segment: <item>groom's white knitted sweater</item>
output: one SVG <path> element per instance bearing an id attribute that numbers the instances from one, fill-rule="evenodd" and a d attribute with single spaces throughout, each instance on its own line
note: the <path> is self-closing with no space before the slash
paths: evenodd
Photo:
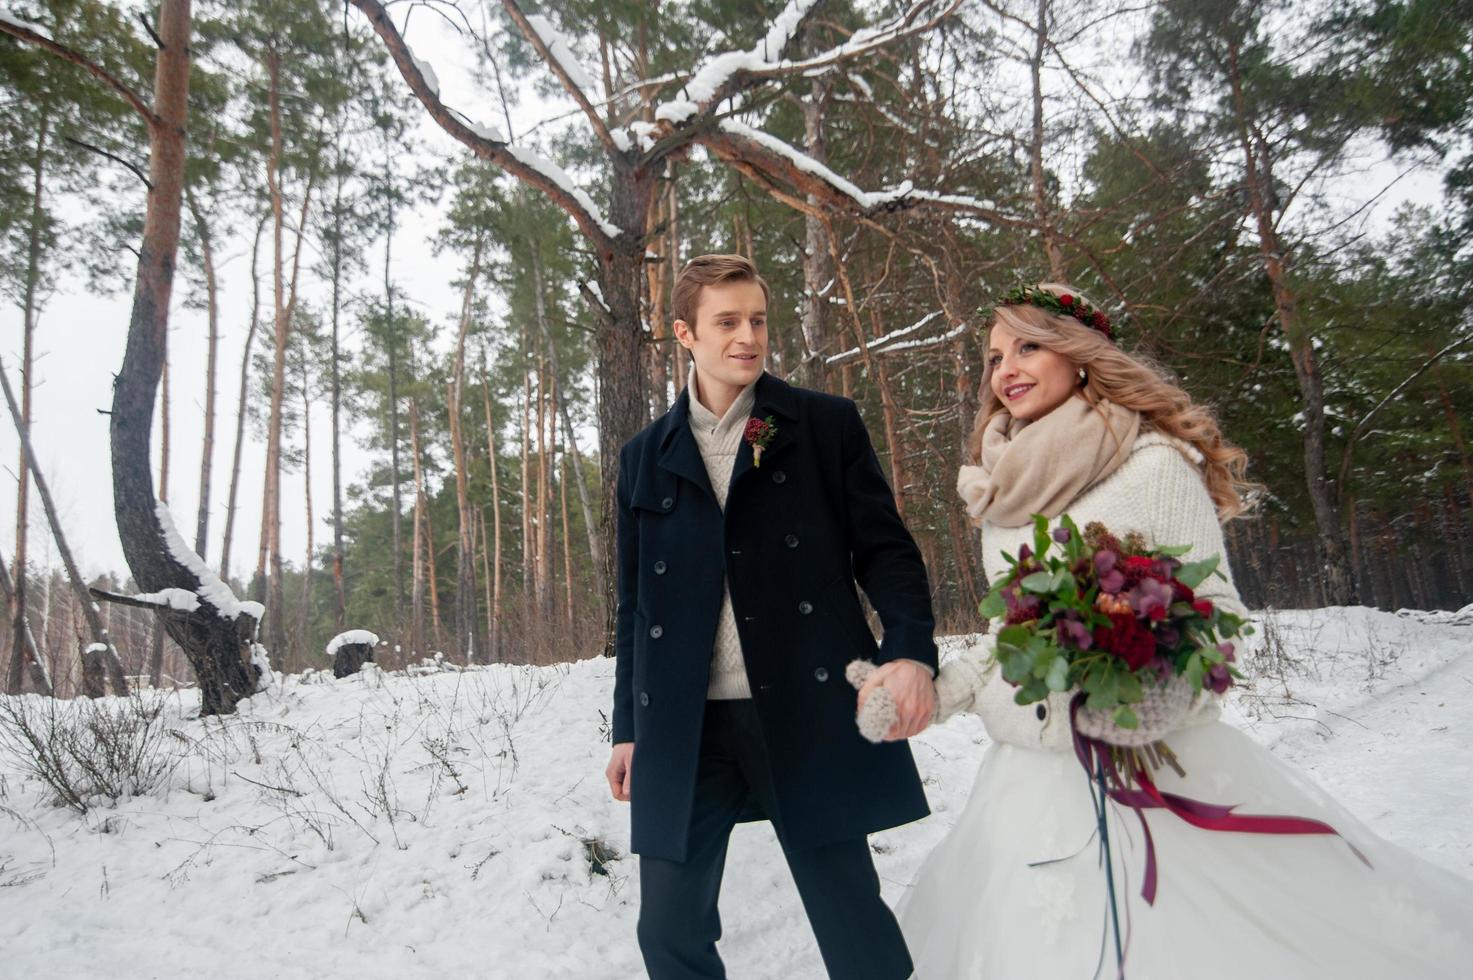
<path id="1" fill-rule="evenodd" d="M 1221 528 L 1200 470 L 1201 456 L 1194 448 L 1161 434 L 1142 431 L 1126 461 L 1106 479 L 1082 493 L 1064 509 L 1080 528 L 1096 520 L 1118 535 L 1139 530 L 1149 546 L 1191 546 L 1186 562 L 1221 555 L 1224 578 L 1212 576 L 1195 591 L 1197 595 L 1240 615 L 1247 615 L 1232 581 Z M 1039 705 L 1019 706 L 1012 701 L 1015 689 L 1003 679 L 987 643 L 943 664 L 937 679 L 938 721 L 964 710 L 977 712 L 994 741 L 1053 751 L 1072 751 L 1067 715 L 1070 692 L 1055 693 Z M 1003 527 L 987 522 L 982 529 L 984 568 L 989 582 L 999 581 L 1009 570 L 1002 553 L 1017 554 L 1021 546 L 1032 542 L 1033 526 Z M 1216 698 L 1200 698 L 1188 725 L 1217 717 Z"/>
<path id="2" fill-rule="evenodd" d="M 699 401 L 699 379 L 693 364 L 688 388 L 689 402 L 689 422 L 704 462 L 710 483 L 719 504 L 724 511 L 735 461 L 755 398 L 755 383 L 744 388 L 724 414 L 719 418 Z M 722 602 L 717 624 L 707 697 L 716 700 L 742 699 L 751 697 L 728 584 L 724 582 Z"/>

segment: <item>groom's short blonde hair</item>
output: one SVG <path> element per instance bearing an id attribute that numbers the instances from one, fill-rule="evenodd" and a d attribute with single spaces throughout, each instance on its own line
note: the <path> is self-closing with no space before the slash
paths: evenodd
<path id="1" fill-rule="evenodd" d="M 672 319 L 685 321 L 694 335 L 700 294 L 703 287 L 731 282 L 756 282 L 762 289 L 765 301 L 770 303 L 770 291 L 768 285 L 758 272 L 752 261 L 743 256 L 735 254 L 709 254 L 696 257 L 687 262 L 676 279 L 671 296 Z"/>

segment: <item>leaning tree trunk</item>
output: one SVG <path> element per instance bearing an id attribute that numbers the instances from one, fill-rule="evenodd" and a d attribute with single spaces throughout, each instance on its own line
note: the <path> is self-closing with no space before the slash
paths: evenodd
<path id="1" fill-rule="evenodd" d="M 119 695 L 128 695 L 129 687 L 110 636 L 78 570 L 63 532 L 52 497 L 36 458 L 28 435 L 21 426 L 21 415 L 5 373 L 0 370 L 0 384 L 10 412 L 20 434 L 22 456 L 31 473 L 61 559 L 93 638 L 93 645 L 87 648 L 88 655 L 95 652 L 95 645 L 101 645 L 104 649 L 101 661 L 105 666 L 115 693 Z"/>
<path id="2" fill-rule="evenodd" d="M 154 407 L 162 367 L 180 225 L 185 149 L 191 22 L 190 0 L 161 0 L 156 27 L 162 41 L 155 78 L 155 104 L 150 122 L 150 189 L 148 199 L 125 356 L 115 382 L 110 421 L 110 445 L 114 484 L 114 506 L 124 557 L 138 586 L 149 592 L 173 587 L 201 593 L 208 573 L 196 556 L 185 554 L 176 529 L 163 527 L 166 512 L 157 506 L 152 479 L 149 445 Z M 211 594 L 202 594 L 200 608 L 192 613 L 160 612 L 166 629 L 184 651 L 201 684 L 201 714 L 232 712 L 238 700 L 251 694 L 255 682 L 241 651 L 252 641 L 256 619 L 245 612 L 233 618 L 216 604 Z M 192 557 L 195 570 L 184 564 Z"/>

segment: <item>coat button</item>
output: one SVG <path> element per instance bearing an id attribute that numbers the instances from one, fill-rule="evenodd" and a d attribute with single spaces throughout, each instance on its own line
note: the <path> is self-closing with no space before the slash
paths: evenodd
<path id="1" fill-rule="evenodd" d="M 659 560 L 654 563 L 653 568 L 656 575 L 663 575 L 667 570 L 667 565 L 665 561 Z"/>
<path id="2" fill-rule="evenodd" d="M 663 633 L 663 627 L 657 624 L 651 627 L 649 631 L 650 638 L 658 639 L 662 637 Z"/>
<path id="3" fill-rule="evenodd" d="M 648 706 L 650 703 L 650 698 L 647 692 L 641 692 L 640 697 L 640 704 L 643 706 Z"/>
<path id="4" fill-rule="evenodd" d="M 779 470 L 772 474 L 772 480 L 774 483 L 781 484 L 785 482 L 786 478 L 785 472 Z"/>
<path id="5" fill-rule="evenodd" d="M 669 497 L 664 497 L 661 503 L 662 508 L 667 511 L 673 508 L 674 504 L 673 498 Z"/>
<path id="6" fill-rule="evenodd" d="M 807 615 L 812 613 L 814 608 L 812 603 L 806 600 L 799 602 L 798 608 L 799 614 Z"/>
<path id="7" fill-rule="evenodd" d="M 785 538 L 785 543 L 790 549 L 798 547 L 799 543 L 799 540 L 797 536 L 793 534 L 788 534 Z"/>
<path id="8" fill-rule="evenodd" d="M 829 677 L 829 671 L 824 667 L 819 667 L 814 672 L 815 679 L 820 682 L 826 682 Z"/>
<path id="9" fill-rule="evenodd" d="M 1046 719 L 1047 715 L 1047 710 L 1045 705 L 1040 702 L 1036 708 L 1036 717 L 1041 721 Z"/>

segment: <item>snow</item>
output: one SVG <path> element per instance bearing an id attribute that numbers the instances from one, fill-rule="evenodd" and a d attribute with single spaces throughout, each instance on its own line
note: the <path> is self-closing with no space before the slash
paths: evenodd
<path id="1" fill-rule="evenodd" d="M 48 30 L 34 23 L 20 19 L 4 10 L 0 10 L 0 22 L 31 32 L 47 40 L 54 40 Z"/>
<path id="2" fill-rule="evenodd" d="M 376 646 L 380 641 L 378 635 L 370 631 L 361 629 L 352 629 L 338 634 L 326 645 L 325 652 L 328 657 L 334 656 L 340 647 L 347 645 L 361 645 Z"/>
<path id="3" fill-rule="evenodd" d="M 165 788 L 79 814 L 53 805 L 42 787 L 1 750 L 0 938 L 7 976 L 93 976 L 101 962 L 116 980 L 193 980 L 203 961 L 221 978 L 333 976 L 376 978 L 441 975 L 622 980 L 643 975 L 637 944 L 638 862 L 628 854 L 628 807 L 610 799 L 603 774 L 614 661 L 596 658 L 548 667 L 500 665 L 459 669 L 431 659 L 401 674 L 374 669 L 336 681 L 324 670 L 284 676 L 229 717 L 199 719 L 197 691 L 163 694 L 163 748 L 177 764 Z M 1254 738 L 1308 773 L 1376 831 L 1443 867 L 1473 877 L 1473 845 L 1465 815 L 1473 803 L 1473 611 L 1462 614 L 1336 609 L 1267 613 L 1246 661 L 1257 679 L 1231 696 L 1226 714 Z M 723 891 L 723 955 L 733 976 L 790 980 L 825 976 L 812 936 L 771 826 L 757 822 L 734 830 Z M 884 896 L 892 904 L 962 810 L 987 738 L 976 716 L 961 716 L 912 740 L 933 816 L 871 837 Z M 613 847 L 605 876 L 592 870 L 586 840 Z M 977 642 L 975 636 L 942 638 L 944 657 Z"/>
<path id="4" fill-rule="evenodd" d="M 200 584 L 196 591 L 199 597 L 213 605 L 225 618 L 234 619 L 242 612 L 247 612 L 259 621 L 263 610 L 259 603 L 246 604 L 239 601 L 231 590 L 182 539 L 168 507 L 163 501 L 156 501 L 155 513 L 163 534 L 167 551 L 176 560 L 196 576 Z"/>
<path id="5" fill-rule="evenodd" d="M 774 20 L 765 36 L 751 50 L 722 52 L 711 57 L 695 71 L 682 87 L 682 98 L 660 104 L 655 111 L 655 119 L 678 124 L 699 112 L 701 103 L 708 103 L 728 80 L 740 71 L 758 72 L 786 66 L 789 62 L 780 60 L 781 53 L 818 0 L 791 0 Z"/>
<path id="6" fill-rule="evenodd" d="M 695 102 L 687 100 L 673 100 L 660 104 L 655 111 L 655 116 L 657 120 L 678 124 L 695 115 L 700 110 Z"/>
<path id="7" fill-rule="evenodd" d="M 966 327 L 962 325 L 943 335 L 920 338 L 902 342 L 902 339 L 910 336 L 932 321 L 943 315 L 942 311 L 932 311 L 911 325 L 896 330 L 867 342 L 866 347 L 871 354 L 880 353 L 888 353 L 893 351 L 935 346 L 957 338 L 965 332 Z M 824 362 L 831 365 L 858 357 L 861 352 L 859 347 L 854 348 L 826 357 Z"/>
<path id="8" fill-rule="evenodd" d="M 633 134 L 642 150 L 648 151 L 654 147 L 658 138 L 659 127 L 652 123 L 642 120 L 635 120 L 628 125 L 627 130 Z"/>
<path id="9" fill-rule="evenodd" d="M 131 597 L 138 601 L 160 606 L 167 606 L 178 611 L 189 612 L 196 611 L 199 607 L 199 596 L 195 593 L 185 589 L 177 588 L 167 588 L 158 592 L 137 594 Z"/>
<path id="10" fill-rule="evenodd" d="M 624 129 L 614 129 L 610 131 L 610 137 L 617 150 L 622 153 L 626 153 L 630 151 L 633 145 L 629 132 Z"/>
<path id="11" fill-rule="evenodd" d="M 607 236 L 617 238 L 620 234 L 620 230 L 604 218 L 601 211 L 587 192 L 576 186 L 563 168 L 535 151 L 522 147 L 507 145 L 505 149 L 507 153 L 527 167 L 537 171 L 556 184 L 575 199 Z"/>
<path id="12" fill-rule="evenodd" d="M 806 15 L 818 4 L 819 0 L 791 0 L 774 20 L 761 44 L 754 49 L 754 53 L 760 52 L 767 61 L 775 61 L 793 37 Z"/>
<path id="13" fill-rule="evenodd" d="M 439 83 L 437 75 L 429 63 L 418 58 L 406 45 L 410 58 L 416 69 L 423 77 L 425 83 L 435 97 L 439 97 Z"/>
<path id="14" fill-rule="evenodd" d="M 95 642 L 88 645 L 85 652 L 89 654 L 98 653 L 104 653 L 108 651 L 109 647 L 106 643 Z"/>
<path id="15" fill-rule="evenodd" d="M 508 142 L 507 137 L 493 125 L 484 124 L 468 118 L 462 117 L 465 124 L 476 136 L 487 141 L 504 144 Z"/>
<path id="16" fill-rule="evenodd" d="M 548 49 L 551 55 L 576 87 L 586 95 L 591 96 L 597 92 L 594 81 L 575 56 L 566 38 L 542 15 L 533 14 L 526 17 L 527 21 Z"/>

